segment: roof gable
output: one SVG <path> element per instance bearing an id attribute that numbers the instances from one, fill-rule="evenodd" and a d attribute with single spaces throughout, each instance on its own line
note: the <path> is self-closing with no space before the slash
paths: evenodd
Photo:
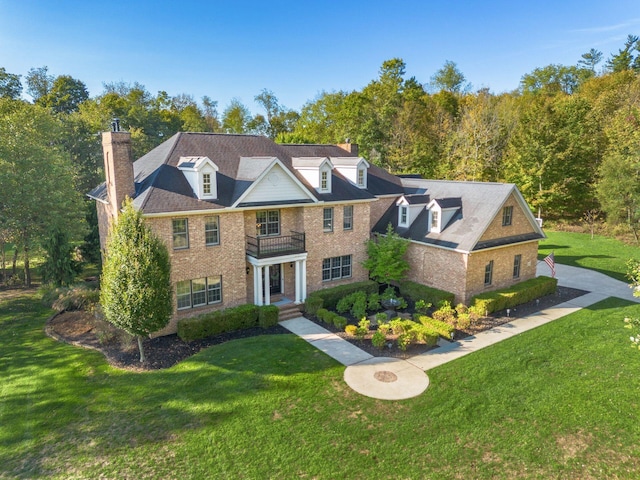
<path id="1" fill-rule="evenodd" d="M 317 201 L 313 194 L 294 176 L 290 170 L 285 167 L 279 159 L 275 158 L 271 162 L 234 203 L 233 207 L 251 206 L 260 205 L 270 205 L 288 203 L 311 203 Z"/>

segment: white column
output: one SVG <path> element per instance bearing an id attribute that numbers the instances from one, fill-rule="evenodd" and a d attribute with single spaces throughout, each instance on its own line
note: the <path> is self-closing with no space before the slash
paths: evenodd
<path id="1" fill-rule="evenodd" d="M 269 305 L 270 303 L 270 283 L 269 278 L 270 278 L 269 274 L 270 268 L 268 264 L 263 267 L 264 269 L 264 305 Z"/>
<path id="2" fill-rule="evenodd" d="M 302 302 L 306 299 L 307 295 L 307 291 L 306 264 L 306 258 L 301 261 L 301 302 Z"/>
<path id="3" fill-rule="evenodd" d="M 260 271 L 259 273 L 258 268 L 256 265 L 252 265 L 253 273 L 253 277 L 254 299 L 254 305 L 258 305 L 259 300 L 260 296 L 259 292 L 259 286 L 258 284 L 260 276 Z"/>
<path id="4" fill-rule="evenodd" d="M 301 296 L 302 292 L 301 269 L 301 263 L 298 259 L 295 263 L 295 303 L 299 305 L 302 301 Z"/>
<path id="5" fill-rule="evenodd" d="M 256 269 L 256 282 L 255 280 L 256 292 L 257 298 L 256 305 L 260 306 L 263 305 L 262 284 L 262 273 L 263 267 L 257 266 Z"/>

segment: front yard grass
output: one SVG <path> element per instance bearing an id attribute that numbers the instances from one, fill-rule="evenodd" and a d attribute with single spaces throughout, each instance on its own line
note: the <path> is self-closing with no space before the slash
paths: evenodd
<path id="1" fill-rule="evenodd" d="M 627 282 L 626 273 L 626 262 L 632 258 L 640 259 L 640 247 L 632 246 L 612 238 L 595 235 L 592 241 L 590 234 L 555 231 L 544 231 L 548 238 L 539 243 L 539 261 L 553 251 L 556 263 L 558 263 L 595 270 L 619 280 Z"/>
<path id="2" fill-rule="evenodd" d="M 640 306 L 612 298 L 574 314 L 428 372 L 431 384 L 425 393 L 413 399 L 395 402 L 371 399 L 351 391 L 342 380 L 344 367 L 293 335 L 254 337 L 213 347 L 168 370 L 137 373 L 110 368 L 99 353 L 57 343 L 43 335 L 43 323 L 52 312 L 40 306 L 34 294 L 27 293 L 8 298 L 0 292 L 0 379 L 0 478 L 315 478 L 319 479 L 440 478 L 636 478 L 640 467 L 639 389 L 640 353 L 629 347 L 628 330 L 622 328 L 624 316 L 640 316 Z"/>

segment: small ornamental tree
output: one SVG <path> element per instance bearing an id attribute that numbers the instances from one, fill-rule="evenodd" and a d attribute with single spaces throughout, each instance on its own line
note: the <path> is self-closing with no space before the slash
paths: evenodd
<path id="1" fill-rule="evenodd" d="M 402 280 L 409 268 L 409 263 L 405 260 L 404 256 L 410 243 L 395 233 L 391 224 L 389 224 L 385 235 L 367 241 L 367 250 L 368 258 L 362 265 L 369 270 L 370 278 L 380 283 L 386 283 L 388 288 L 391 282 Z"/>
<path id="2" fill-rule="evenodd" d="M 640 260 L 634 259 L 630 259 L 627 263 L 627 277 L 631 282 L 630 286 L 633 290 L 633 295 L 640 297 Z"/>
<path id="3" fill-rule="evenodd" d="M 145 361 L 142 338 L 166 326 L 171 318 L 173 308 L 170 278 L 170 262 L 167 248 L 145 223 L 140 212 L 134 209 L 131 199 L 127 198 L 124 203 L 122 212 L 109 235 L 101 280 L 101 291 L 100 300 L 106 320 L 118 327 L 137 337 L 141 362 Z"/>

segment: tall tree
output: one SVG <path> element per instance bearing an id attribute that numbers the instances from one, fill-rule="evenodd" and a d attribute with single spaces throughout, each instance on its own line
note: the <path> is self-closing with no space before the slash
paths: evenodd
<path id="1" fill-rule="evenodd" d="M 0 67 L 0 97 L 3 98 L 18 99 L 22 92 L 22 85 L 20 81 L 20 75 L 8 73 L 4 67 Z"/>
<path id="2" fill-rule="evenodd" d="M 591 71 L 595 76 L 597 65 L 602 61 L 603 55 L 601 51 L 591 48 L 590 51 L 581 55 L 581 60 L 578 61 L 578 68 L 585 68 Z"/>
<path id="3" fill-rule="evenodd" d="M 249 123 L 251 120 L 251 115 L 247 107 L 241 103 L 239 99 L 233 98 L 224 110 L 222 118 L 222 130 L 228 133 L 236 133 L 238 134 L 247 133 Z"/>
<path id="4" fill-rule="evenodd" d="M 32 248 L 40 244 L 49 232 L 56 228 L 68 232 L 72 239 L 80 238 L 84 231 L 81 197 L 75 190 L 73 184 L 72 167 L 56 145 L 60 134 L 60 125 L 47 109 L 20 101 L 0 100 L 0 186 L 0 215 L 6 219 L 7 226 L 24 255 L 25 283 L 31 285 L 30 257 Z"/>
<path id="5" fill-rule="evenodd" d="M 32 98 L 35 104 L 40 98 L 47 96 L 50 91 L 54 80 L 54 77 L 48 73 L 48 67 L 46 66 L 36 68 L 31 68 L 28 72 L 25 78 L 26 84 L 26 91 Z"/>
<path id="6" fill-rule="evenodd" d="M 534 69 L 533 72 L 524 75 L 521 80 L 520 84 L 522 92 L 535 93 L 543 93 L 551 95 L 556 95 L 562 93 L 569 95 L 575 92 L 582 83 L 593 75 L 593 71 L 589 69 L 581 68 L 573 66 L 555 65 L 547 65 L 549 66 Z"/>
<path id="7" fill-rule="evenodd" d="M 89 98 L 88 90 L 83 82 L 68 75 L 61 75 L 54 79 L 47 94 L 40 97 L 35 103 L 52 109 L 54 113 L 61 114 L 69 114 L 78 110 L 80 104 Z"/>
<path id="8" fill-rule="evenodd" d="M 455 62 L 447 60 L 441 69 L 440 69 L 432 76 L 431 81 L 432 86 L 438 91 L 444 90 L 444 91 L 455 94 L 459 94 L 464 93 L 470 89 L 470 85 L 466 81 L 464 74 L 459 70 Z"/>
<path id="9" fill-rule="evenodd" d="M 173 295 L 170 279 L 170 260 L 167 248 L 145 223 L 141 213 L 135 210 L 131 200 L 127 199 L 124 203 L 123 209 L 108 238 L 105 259 L 102 272 L 100 300 L 105 317 L 109 322 L 137 337 L 141 362 L 145 361 L 142 338 L 165 327 L 171 318 L 173 307 L 172 301 Z"/>
<path id="10" fill-rule="evenodd" d="M 405 255 L 409 245 L 409 241 L 401 237 L 395 233 L 391 224 L 389 224 L 385 235 L 378 236 L 374 239 L 370 239 L 367 243 L 367 251 L 368 259 L 362 264 L 369 272 L 369 277 L 380 283 L 386 283 L 388 288 L 392 282 L 402 280 L 409 269 L 409 264 L 405 258 Z"/>
<path id="11" fill-rule="evenodd" d="M 609 60 L 607 61 L 606 66 L 611 72 L 615 73 L 627 70 L 631 70 L 640 71 L 640 56 L 638 56 L 638 52 L 640 52 L 640 40 L 638 36 L 632 35 L 628 35 L 624 48 L 619 50 L 617 54 L 612 54 Z"/>

